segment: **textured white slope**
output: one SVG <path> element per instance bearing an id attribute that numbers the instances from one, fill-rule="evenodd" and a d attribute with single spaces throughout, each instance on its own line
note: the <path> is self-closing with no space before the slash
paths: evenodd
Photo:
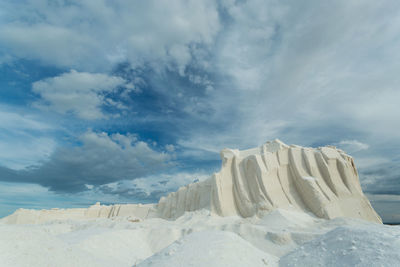
<path id="1" fill-rule="evenodd" d="M 69 267 L 70 266 L 82 267 L 97 266 L 102 267 L 113 266 L 116 262 L 111 259 L 100 258 L 95 255 L 87 253 L 86 251 L 76 247 L 71 246 L 55 235 L 60 231 L 68 231 L 68 229 L 64 229 L 66 225 L 60 226 L 56 229 L 52 227 L 34 226 L 30 225 L 26 226 L 8 225 L 0 225 L 0 267 L 28 267 L 51 266 Z"/>
<path id="2" fill-rule="evenodd" d="M 162 267 L 167 266 L 182 267 L 191 266 L 216 267 L 225 266 L 236 267 L 251 266 L 255 267 L 278 266 L 278 257 L 271 255 L 258 249 L 237 235 L 231 232 L 221 231 L 203 231 L 193 233 L 177 241 L 139 264 L 138 267 Z"/>
<path id="3" fill-rule="evenodd" d="M 2 222 L 10 224 L 33 224 L 42 223 L 55 220 L 66 220 L 71 219 L 75 220 L 97 218 L 107 218 L 127 216 L 131 216 L 133 220 L 141 220 L 148 217 L 153 213 L 155 213 L 154 204 L 131 204 L 101 205 L 98 201 L 96 204 L 91 206 L 88 208 L 61 209 L 41 210 L 19 209 L 12 214 L 0 220 Z"/>
<path id="4" fill-rule="evenodd" d="M 349 267 L 360 266 L 399 266 L 400 262 L 400 228 L 390 226 L 374 225 L 347 226 L 341 226 L 303 245 L 281 258 L 280 263 L 281 267 L 290 266 L 327 266 L 325 267 L 333 266 Z"/>
<path id="5" fill-rule="evenodd" d="M 330 220 L 320 219 L 304 212 L 276 209 L 262 218 L 254 217 L 244 218 L 237 216 L 225 217 L 211 216 L 210 211 L 202 210 L 186 213 L 175 220 L 167 220 L 156 218 L 134 221 L 128 217 L 100 218 L 85 220 L 66 220 L 37 224 L 13 225 L 0 223 L 0 267 L 13 267 L 72 266 L 76 267 L 111 266 L 125 267 L 141 266 L 205 266 L 258 266 L 265 261 L 270 264 L 260 266 L 273 266 L 280 257 L 280 266 L 386 266 L 390 267 L 397 266 L 400 261 L 400 227 L 390 227 L 357 219 L 337 218 Z"/>
<path id="6" fill-rule="evenodd" d="M 221 155 L 223 162 L 220 172 L 216 173 L 208 180 L 183 187 L 165 197 L 160 199 L 158 206 L 159 215 L 164 218 L 177 218 L 186 211 L 191 211 L 201 208 L 206 208 L 221 216 L 239 215 L 245 217 L 257 215 L 261 217 L 275 208 L 292 209 L 312 213 L 321 218 L 331 219 L 337 217 L 348 217 L 359 218 L 375 222 L 381 222 L 380 218 L 373 209 L 361 189 L 357 172 L 352 157 L 333 147 L 324 147 L 316 149 L 296 146 L 289 146 L 278 140 L 267 143 L 258 148 L 243 151 L 228 149 L 222 150 Z"/>

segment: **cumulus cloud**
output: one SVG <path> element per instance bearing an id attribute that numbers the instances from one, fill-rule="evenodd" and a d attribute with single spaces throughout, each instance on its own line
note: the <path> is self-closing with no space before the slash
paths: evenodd
<path id="1" fill-rule="evenodd" d="M 0 179 L 4 181 L 25 182 L 36 183 L 48 188 L 53 191 L 62 192 L 78 192 L 87 190 L 87 185 L 97 186 L 122 180 L 137 178 L 153 174 L 172 166 L 171 156 L 165 152 L 161 151 L 157 151 L 144 142 L 137 139 L 135 135 L 129 134 L 123 135 L 118 133 L 109 135 L 103 132 L 98 133 L 89 131 L 79 137 L 81 144 L 80 146 L 66 147 L 58 147 L 47 160 L 42 162 L 41 166 L 33 166 L 27 169 L 15 173 L 15 178 L 10 175 L 0 175 Z M 3 169 L 2 174 L 10 171 Z"/>
<path id="2" fill-rule="evenodd" d="M 12 57 L 27 59 L 40 60 L 48 64 L 65 67 L 87 65 L 86 61 L 90 60 L 91 64 L 98 64 L 103 61 L 95 58 L 95 52 L 101 49 L 95 39 L 89 36 L 60 25 L 49 24 L 44 22 L 38 22 L 34 24 L 25 24 L 17 22 L 11 22 L 6 25 L 3 24 L 0 28 L 0 42 L 3 47 L 7 47 L 6 53 Z M 28 13 L 25 14 L 29 17 L 33 16 Z M 27 7 L 18 7 L 24 9 Z"/>
<path id="3" fill-rule="evenodd" d="M 183 74 L 186 66 L 192 58 L 192 52 L 198 49 L 193 44 L 211 45 L 219 29 L 219 15 L 217 11 L 217 5 L 214 0 L 198 1 L 171 0 L 153 1 L 128 1 L 124 0 L 110 1 L 103 0 L 94 2 L 89 0 L 79 1 L 58 1 L 54 3 L 44 0 L 19 2 L 11 1 L 2 3 L 2 9 L 6 11 L 0 29 L 0 41 L 2 52 L 20 58 L 35 59 L 51 65 L 88 70 L 109 70 L 111 65 L 121 62 L 129 61 L 136 66 L 146 63 L 163 68 L 167 67 L 178 71 Z"/>
<path id="4" fill-rule="evenodd" d="M 33 83 L 32 87 L 33 91 L 41 96 L 41 100 L 33 104 L 39 108 L 57 112 L 63 114 L 71 113 L 83 119 L 98 119 L 106 117 L 101 110 L 101 106 L 107 104 L 118 107 L 118 103 L 110 99 L 107 99 L 106 94 L 114 91 L 119 86 L 125 85 L 126 81 L 122 78 L 99 73 L 78 72 L 72 69 L 70 72 L 64 73 L 57 77 L 47 78 Z"/>

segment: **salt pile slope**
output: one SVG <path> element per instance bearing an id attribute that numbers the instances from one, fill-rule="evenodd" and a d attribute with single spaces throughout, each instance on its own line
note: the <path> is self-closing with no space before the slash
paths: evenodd
<path id="1" fill-rule="evenodd" d="M 238 215 L 244 217 L 248 217 L 256 215 L 260 217 L 277 208 L 299 210 L 305 212 L 311 212 L 320 218 L 331 219 L 337 217 L 351 217 L 381 223 L 381 219 L 374 210 L 362 191 L 360 186 L 358 174 L 352 157 L 348 155 L 343 151 L 331 146 L 316 148 L 301 147 L 293 145 L 289 146 L 278 140 L 274 140 L 254 149 L 241 151 L 232 149 L 225 149 L 221 151 L 221 157 L 223 161 L 221 170 L 210 178 L 204 181 L 188 185 L 160 199 L 157 208 L 159 216 L 165 218 L 176 218 L 180 216 L 186 211 L 192 211 L 204 208 L 209 209 L 212 213 L 222 216 Z"/>
<path id="2" fill-rule="evenodd" d="M 0 220 L 2 222 L 8 224 L 37 224 L 55 220 L 78 220 L 98 218 L 102 218 L 125 217 L 129 216 L 134 217 L 131 219 L 137 219 L 142 220 L 150 216 L 155 213 L 154 204 L 126 204 L 102 205 L 98 202 L 96 204 L 86 208 L 61 209 L 41 210 L 19 209 L 12 214 Z"/>

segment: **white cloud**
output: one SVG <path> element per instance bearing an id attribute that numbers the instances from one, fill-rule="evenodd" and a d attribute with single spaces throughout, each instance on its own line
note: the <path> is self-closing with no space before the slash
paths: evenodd
<path id="1" fill-rule="evenodd" d="M 217 65 L 220 71 L 234 79 L 235 86 L 241 90 L 260 90 L 264 85 L 263 83 L 271 72 L 272 62 L 273 45 L 278 33 L 277 25 L 282 22 L 282 18 L 287 9 L 284 4 L 277 4 L 276 1 L 251 0 L 249 1 L 225 1 L 225 7 L 232 20 L 228 26 L 220 37 L 219 50 L 215 55 L 217 59 Z"/>
<path id="2" fill-rule="evenodd" d="M 96 53 L 100 53 L 101 49 L 100 45 L 95 40 L 88 35 L 63 26 L 44 23 L 30 24 L 24 24 L 17 22 L 0 26 L 0 43 L 7 48 L 7 52 L 16 57 L 26 59 L 38 59 L 48 64 L 65 67 L 80 67 L 89 65 L 88 62 L 93 65 L 103 63 L 101 59 L 95 57 Z"/>
<path id="3" fill-rule="evenodd" d="M 113 177 L 118 180 L 134 177 L 155 171 L 158 169 L 168 166 L 170 158 L 169 154 L 162 152 L 158 152 L 153 149 L 146 143 L 137 139 L 136 135 L 130 134 L 123 135 L 118 133 L 113 134 L 99 133 L 88 131 L 79 137 L 84 146 L 65 150 L 58 154 L 59 158 L 69 162 L 83 162 L 82 166 L 89 169 L 91 165 L 95 172 L 102 170 L 99 174 L 107 174 L 110 178 Z M 92 178 L 96 178 L 94 174 Z M 95 182 L 98 183 L 97 179 Z"/>
<path id="4" fill-rule="evenodd" d="M 0 28 L 0 43 L 7 54 L 11 54 L 20 58 L 37 59 L 48 64 L 88 71 L 109 70 L 112 65 L 119 62 L 130 61 L 133 65 L 152 64 L 156 67 L 164 68 L 166 64 L 171 66 L 176 65 L 176 70 L 183 74 L 185 68 L 192 57 L 189 50 L 197 50 L 191 44 L 201 44 L 207 46 L 211 44 L 220 28 L 216 2 L 212 0 L 201 1 L 191 0 L 132 1 L 118 0 L 110 2 L 105 0 L 93 1 L 88 0 L 80 1 L 59 1 L 55 4 L 45 0 L 35 0 L 22 3 L 12 1 L 3 3 L 1 7 L 5 10 Z"/>
<path id="5" fill-rule="evenodd" d="M 368 156 L 359 157 L 355 158 L 355 162 L 357 167 L 360 169 L 366 169 L 380 166 L 381 165 L 389 164 L 391 161 L 391 159 L 389 158 L 368 155 Z"/>
<path id="6" fill-rule="evenodd" d="M 357 152 L 363 150 L 367 150 L 369 147 L 369 145 L 356 140 L 343 140 L 336 144 L 345 151 L 349 153 L 352 153 Z"/>
<path id="7" fill-rule="evenodd" d="M 101 110 L 101 105 L 108 104 L 121 108 L 118 104 L 110 99 L 106 99 L 104 94 L 112 92 L 116 87 L 124 85 L 126 81 L 120 77 L 110 76 L 105 74 L 95 73 L 79 72 L 73 70 L 56 77 L 48 78 L 33 83 L 33 91 L 41 96 L 41 101 L 35 103 L 34 105 L 39 108 L 54 111 L 63 114 L 72 113 L 81 118 L 86 119 L 97 119 L 106 117 Z"/>
<path id="8" fill-rule="evenodd" d="M 182 153 L 186 156 L 197 157 L 210 157 L 210 153 L 218 154 L 223 148 L 242 149 L 248 149 L 274 139 L 279 138 L 279 133 L 288 123 L 284 121 L 274 121 L 266 122 L 258 117 L 254 118 L 244 118 L 243 121 L 240 121 L 230 129 L 225 132 L 210 131 L 206 134 L 203 132 L 194 130 L 191 134 L 191 139 L 185 139 L 181 138 L 176 142 L 184 149 Z M 246 125 L 251 125 L 251 127 L 246 127 Z"/>
<path id="9" fill-rule="evenodd" d="M 176 148 L 175 147 L 175 146 L 171 144 L 167 144 L 165 147 L 166 151 L 170 152 L 174 152 Z"/>

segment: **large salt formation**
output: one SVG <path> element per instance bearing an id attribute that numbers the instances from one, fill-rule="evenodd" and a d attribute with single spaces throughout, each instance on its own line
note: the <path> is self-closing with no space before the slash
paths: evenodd
<path id="1" fill-rule="evenodd" d="M 373 209 L 361 189 L 357 172 L 352 158 L 341 150 L 331 146 L 314 149 L 293 145 L 289 146 L 278 140 L 267 143 L 258 148 L 242 151 L 230 149 L 222 149 L 221 156 L 223 161 L 221 171 L 214 174 L 207 180 L 187 185 L 161 199 L 158 204 L 131 204 L 104 206 L 99 203 L 88 208 L 76 209 L 30 210 L 20 209 L 1 221 L 8 223 L 40 223 L 52 220 L 75 219 L 106 218 L 129 216 L 140 220 L 148 218 L 159 217 L 167 219 L 174 219 L 182 215 L 186 211 L 193 211 L 201 209 L 208 209 L 213 214 L 224 216 L 238 215 L 244 217 L 248 217 L 256 215 L 260 217 L 277 208 L 299 210 L 305 212 L 311 212 L 318 217 L 328 219 L 344 216 L 358 218 L 375 222 L 381 222 L 380 218 Z"/>
<path id="2" fill-rule="evenodd" d="M 208 209 L 213 213 L 222 216 L 239 215 L 243 217 L 247 217 L 256 215 L 261 216 L 276 208 L 293 209 L 312 213 L 321 218 L 331 219 L 337 217 L 352 217 L 381 223 L 381 220 L 361 190 L 357 171 L 352 158 L 344 152 L 331 146 L 314 149 L 293 145 L 289 146 L 278 140 L 267 143 L 258 148 L 242 151 L 231 149 L 225 149 L 221 151 L 221 157 L 223 161 L 221 170 L 210 178 L 204 181 L 188 185 L 160 199 L 157 207 L 159 215 L 164 218 L 177 218 L 186 211 L 191 211 L 203 208 Z"/>

